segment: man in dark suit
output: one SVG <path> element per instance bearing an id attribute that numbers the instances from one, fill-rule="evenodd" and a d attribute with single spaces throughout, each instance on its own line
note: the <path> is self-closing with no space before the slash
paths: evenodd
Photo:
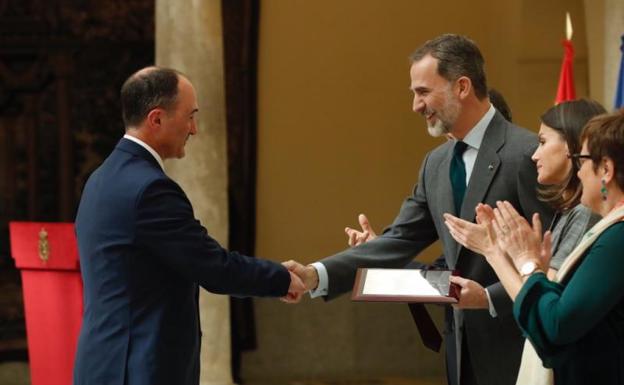
<path id="1" fill-rule="evenodd" d="M 84 189 L 76 220 L 76 227 L 84 289 L 84 317 L 78 345 L 74 373 L 74 385 L 167 385 L 176 384 L 195 385 L 199 383 L 199 357 L 201 332 L 199 327 L 198 286 L 217 294 L 283 297 L 287 300 L 295 299 L 305 291 L 301 280 L 278 263 L 249 257 L 224 250 L 194 217 L 192 206 L 182 189 L 164 173 L 162 161 L 168 158 L 183 158 L 186 140 L 197 132 L 195 120 L 198 109 L 194 88 L 184 76 L 171 69 L 148 67 L 132 75 L 122 87 L 121 100 L 126 133 L 106 160 L 90 177 Z"/>
<path id="2" fill-rule="evenodd" d="M 414 111 L 424 116 L 431 136 L 448 135 L 451 139 L 426 155 L 421 167 L 418 182 L 411 196 L 405 200 L 395 221 L 379 237 L 373 237 L 368 228 L 351 236 L 351 241 L 359 245 L 305 267 L 293 261 L 288 261 L 287 266 L 301 276 L 312 295 L 330 299 L 350 290 L 358 267 L 403 267 L 425 248 L 438 239 L 442 241 L 444 256 L 436 265 L 458 270 L 462 276 L 451 280 L 462 287 L 459 303 L 447 311 L 446 328 L 447 377 L 449 384 L 515 385 L 522 347 L 522 337 L 511 315 L 511 302 L 493 271 L 482 256 L 474 253 L 455 242 L 444 223 L 443 213 L 452 213 L 473 222 L 477 203 L 484 202 L 491 205 L 500 200 L 510 201 L 527 218 L 537 211 L 545 223 L 550 222 L 551 212 L 536 196 L 536 169 L 530 158 L 538 142 L 534 134 L 507 121 L 492 106 L 488 98 L 483 58 L 477 46 L 470 40 L 462 36 L 447 34 L 428 41 L 413 54 L 410 72 Z"/>

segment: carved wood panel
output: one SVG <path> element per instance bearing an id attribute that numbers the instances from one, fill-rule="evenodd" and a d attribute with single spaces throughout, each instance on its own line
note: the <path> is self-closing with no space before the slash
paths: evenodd
<path id="1" fill-rule="evenodd" d="M 73 221 L 77 204 L 86 178 L 110 152 L 123 131 L 118 95 L 122 82 L 134 71 L 154 62 L 154 0 L 0 0 L 0 192 L 0 326 L 0 360 L 24 356 L 23 315 L 19 277 L 9 256 L 8 220 Z"/>

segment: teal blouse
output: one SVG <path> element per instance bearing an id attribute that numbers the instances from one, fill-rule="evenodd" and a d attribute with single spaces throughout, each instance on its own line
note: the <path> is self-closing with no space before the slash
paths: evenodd
<path id="1" fill-rule="evenodd" d="M 546 367 L 554 368 L 555 384 L 624 384 L 624 222 L 618 222 L 607 229 L 599 236 L 578 265 L 561 284 L 549 281 L 544 274 L 533 274 L 524 284 L 515 301 L 513 311 L 520 328 L 531 342 Z"/>

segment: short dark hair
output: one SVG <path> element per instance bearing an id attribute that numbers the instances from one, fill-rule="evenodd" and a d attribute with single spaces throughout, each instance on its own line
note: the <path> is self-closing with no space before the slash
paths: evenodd
<path id="1" fill-rule="evenodd" d="M 484 66 L 484 59 L 477 45 L 471 40 L 464 36 L 453 34 L 444 34 L 428 41 L 414 52 L 410 57 L 412 63 L 417 62 L 429 55 L 438 60 L 438 74 L 449 81 L 454 81 L 463 76 L 468 77 L 471 81 L 477 97 L 482 100 L 487 96 L 487 84 Z"/>
<path id="2" fill-rule="evenodd" d="M 587 147 L 593 163 L 594 171 L 597 171 L 603 158 L 608 158 L 612 160 L 614 164 L 614 175 L 616 184 L 622 191 L 624 188 L 624 109 L 621 109 L 611 114 L 603 115 L 591 119 L 584 129 L 581 136 L 581 143 L 587 140 Z"/>
<path id="3" fill-rule="evenodd" d="M 596 101 L 587 99 L 581 99 L 572 101 L 563 102 L 550 108 L 542 114 L 541 119 L 542 123 L 556 131 L 566 143 L 568 148 L 569 154 L 574 154 L 580 152 L 582 141 L 580 140 L 582 131 L 589 120 L 598 115 L 606 114 L 605 108 Z M 571 208 L 575 206 L 579 203 L 582 192 L 582 186 L 578 178 L 577 173 L 578 169 L 575 162 L 571 162 L 572 166 L 570 172 L 562 183 L 554 186 L 546 186 L 539 188 L 538 192 L 541 200 L 545 201 L 558 210 L 563 210 Z"/>
<path id="4" fill-rule="evenodd" d="M 180 73 L 173 69 L 157 67 L 149 67 L 138 71 L 129 77 L 124 83 L 121 89 L 121 105 L 123 118 L 126 129 L 140 124 L 151 110 L 158 107 L 168 110 L 172 109 L 177 102 L 178 92 L 178 85 Z"/>
<path id="5" fill-rule="evenodd" d="M 494 108 L 500 112 L 507 121 L 512 122 L 512 114 L 511 110 L 502 94 L 497 90 L 493 88 L 489 88 L 488 94 L 490 101 Z"/>

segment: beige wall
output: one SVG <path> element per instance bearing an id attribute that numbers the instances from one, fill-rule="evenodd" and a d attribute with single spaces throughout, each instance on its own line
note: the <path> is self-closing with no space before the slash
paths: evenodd
<path id="1" fill-rule="evenodd" d="M 489 84 L 505 94 L 519 123 L 535 130 L 540 114 L 553 104 L 561 61 L 565 10 L 570 9 L 575 29 L 577 88 L 579 96 L 587 94 L 587 59 L 582 0 L 524 1 L 485 0 L 429 2 L 406 0 L 263 0 L 261 9 L 258 102 L 257 254 L 278 261 L 293 258 L 309 263 L 345 247 L 344 225 L 355 226 L 357 214 L 364 211 L 378 230 L 392 221 L 404 197 L 409 194 L 416 180 L 420 163 L 426 152 L 442 141 L 428 137 L 423 119 L 411 111 L 408 55 L 424 41 L 444 32 L 467 34 L 477 42 L 485 55 Z M 297 308 L 266 300 L 255 302 L 260 349 L 244 355 L 243 374 L 246 378 L 309 377 L 441 376 L 444 372 L 442 357 L 423 349 L 405 306 L 374 304 L 353 304 L 345 297 L 331 304 L 307 299 Z M 440 252 L 436 246 L 424 257 L 429 260 Z"/>

